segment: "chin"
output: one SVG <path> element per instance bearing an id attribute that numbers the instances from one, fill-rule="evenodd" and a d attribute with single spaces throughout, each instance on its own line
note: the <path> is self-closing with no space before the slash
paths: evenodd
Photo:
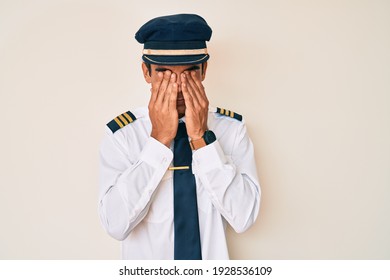
<path id="1" fill-rule="evenodd" d="M 178 112 L 179 118 L 183 117 L 185 115 L 185 111 L 186 107 L 184 106 L 177 106 L 177 110 Z"/>

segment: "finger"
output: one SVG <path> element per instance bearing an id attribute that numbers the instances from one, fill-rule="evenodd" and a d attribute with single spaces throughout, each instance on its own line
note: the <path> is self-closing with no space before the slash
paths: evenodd
<path id="1" fill-rule="evenodd" d="M 182 80 L 181 87 L 182 91 L 186 106 L 186 108 L 191 109 L 194 107 L 193 104 L 193 100 L 192 96 L 189 91 L 187 84 L 185 81 L 184 74 L 182 74 Z"/>
<path id="2" fill-rule="evenodd" d="M 151 92 L 152 94 L 151 96 L 150 103 L 155 103 L 157 99 L 158 95 L 158 91 L 162 82 L 163 78 L 163 74 L 162 72 L 158 72 L 157 75 L 157 81 L 153 83 L 152 84 Z"/>
<path id="3" fill-rule="evenodd" d="M 206 97 L 206 95 L 204 87 L 202 83 L 201 79 L 200 79 L 196 77 L 196 73 L 197 72 L 193 71 L 192 70 L 191 75 L 196 85 L 203 97 Z"/>
<path id="4" fill-rule="evenodd" d="M 171 71 L 167 70 L 163 73 L 163 79 L 160 86 L 158 90 L 158 96 L 156 102 L 161 104 L 163 102 L 166 91 L 169 84 L 169 83 L 171 76 Z"/>
<path id="5" fill-rule="evenodd" d="M 176 76 L 173 72 L 170 77 L 169 83 L 166 92 L 164 94 L 164 98 L 162 102 L 163 102 L 163 107 L 164 109 L 168 109 L 169 107 L 170 98 L 172 94 L 173 90 L 173 86 L 176 80 Z"/>
<path id="6" fill-rule="evenodd" d="M 189 73 L 187 73 L 189 72 L 185 73 L 184 81 L 187 87 L 188 91 L 191 96 L 193 101 L 192 101 L 194 105 L 198 105 L 199 103 L 197 89 L 197 87 L 195 83 Z"/>
<path id="7" fill-rule="evenodd" d="M 196 76 L 196 72 L 195 71 L 191 71 L 190 76 L 188 79 L 190 82 L 192 88 L 195 93 L 197 104 L 198 104 L 203 108 L 208 107 L 209 103 L 203 86 L 200 79 Z"/>
<path id="8" fill-rule="evenodd" d="M 175 82 L 174 81 L 172 88 L 169 100 L 169 109 L 168 107 L 169 112 L 172 112 L 177 110 L 177 102 L 178 88 L 178 84 Z"/>

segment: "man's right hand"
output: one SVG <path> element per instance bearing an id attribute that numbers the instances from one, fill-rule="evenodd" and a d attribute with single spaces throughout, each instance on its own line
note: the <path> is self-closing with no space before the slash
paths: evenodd
<path id="1" fill-rule="evenodd" d="M 157 72 L 158 78 L 156 82 L 152 83 L 151 96 L 148 108 L 149 108 L 149 114 L 152 125 L 151 137 L 152 137 L 168 147 L 176 135 L 178 124 L 178 114 L 176 105 L 178 90 L 178 85 L 176 82 L 176 75 L 167 70 L 164 72 Z"/>

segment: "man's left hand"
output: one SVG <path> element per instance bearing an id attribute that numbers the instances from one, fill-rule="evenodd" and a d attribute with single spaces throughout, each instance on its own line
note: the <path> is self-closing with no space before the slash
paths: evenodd
<path id="1" fill-rule="evenodd" d="M 187 72 L 187 71 L 181 74 L 181 80 L 182 82 L 181 87 L 185 101 L 186 108 L 185 112 L 187 133 L 192 140 L 196 140 L 201 138 L 207 129 L 208 108 L 209 104 L 204 88 L 200 79 L 200 77 L 196 77 L 196 71 Z"/>

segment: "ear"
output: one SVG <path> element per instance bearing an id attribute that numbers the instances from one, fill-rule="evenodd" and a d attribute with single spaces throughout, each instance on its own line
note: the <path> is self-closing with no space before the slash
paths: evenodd
<path id="1" fill-rule="evenodd" d="M 202 66 L 202 80 L 203 82 L 206 76 L 207 65 L 207 61 L 203 63 Z"/>
<path id="2" fill-rule="evenodd" d="M 142 63 L 142 69 L 145 81 L 150 84 L 152 82 L 151 75 L 151 74 L 148 69 L 145 63 L 143 61 Z"/>

